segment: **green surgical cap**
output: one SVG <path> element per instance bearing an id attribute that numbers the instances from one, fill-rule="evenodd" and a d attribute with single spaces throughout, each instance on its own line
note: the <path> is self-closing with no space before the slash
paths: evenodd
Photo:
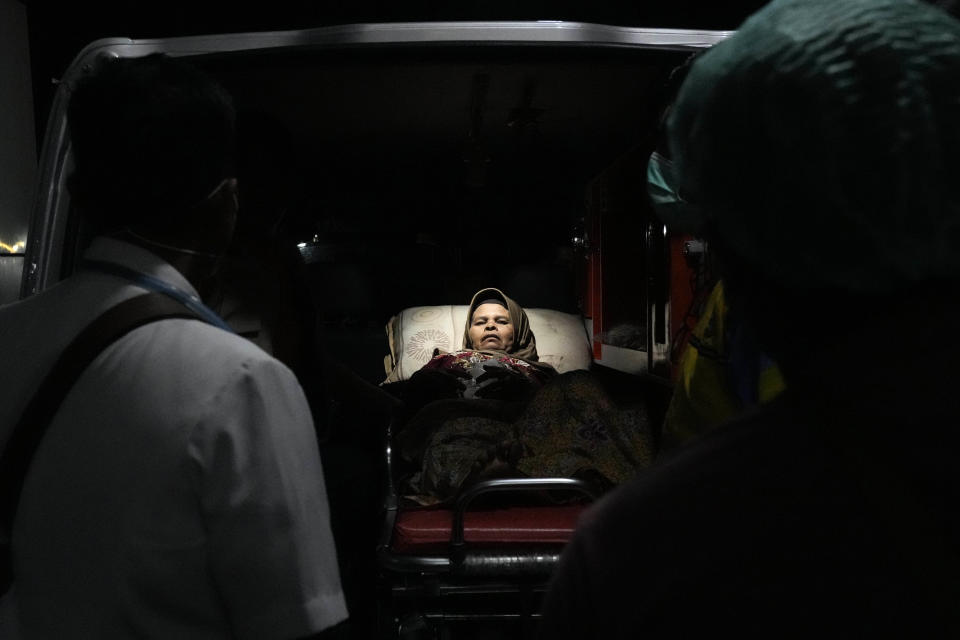
<path id="1" fill-rule="evenodd" d="M 775 284 L 794 288 L 828 288 L 867 294 L 890 293 L 933 278 L 960 278 L 960 23 L 936 7 L 908 0 L 775 0 L 747 20 L 736 33 L 698 58 L 682 87 L 667 125 L 680 191 L 697 208 L 706 237 Z"/>

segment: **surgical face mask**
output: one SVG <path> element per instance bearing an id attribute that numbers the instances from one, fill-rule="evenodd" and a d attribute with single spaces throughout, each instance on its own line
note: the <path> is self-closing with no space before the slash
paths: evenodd
<path id="1" fill-rule="evenodd" d="M 651 155 L 647 167 L 647 191 L 654 209 L 656 213 L 667 228 L 673 231 L 697 235 L 702 228 L 702 220 L 696 208 L 681 197 L 676 187 L 677 183 L 674 166 L 671 160 L 654 151 Z"/>
<path id="2" fill-rule="evenodd" d="M 221 259 L 226 251 L 226 246 L 233 235 L 238 207 L 235 178 L 225 178 L 203 199 L 188 207 L 186 211 L 196 211 L 203 207 L 218 206 L 214 201 L 219 198 L 230 197 L 226 204 L 231 213 L 225 215 L 228 219 L 219 224 L 222 228 L 218 234 L 223 236 L 222 240 L 224 245 L 221 251 L 216 252 L 193 249 L 168 244 L 146 237 L 135 231 L 129 226 L 124 228 L 125 233 L 145 244 L 158 248 L 182 254 L 202 258 L 213 261 L 217 261 Z M 205 214 L 209 218 L 210 212 Z"/>

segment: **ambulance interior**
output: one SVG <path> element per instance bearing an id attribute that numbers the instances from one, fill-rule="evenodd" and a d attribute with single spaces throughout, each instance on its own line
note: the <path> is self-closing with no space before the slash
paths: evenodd
<path id="1" fill-rule="evenodd" d="M 572 339 L 586 355 L 583 363 L 619 402 L 646 401 L 655 434 L 669 398 L 679 338 L 687 324 L 699 277 L 691 256 L 683 254 L 691 239 L 671 235 L 655 215 L 646 196 L 646 163 L 656 141 L 668 74 L 691 55 L 691 48 L 489 45 L 337 47 L 203 54 L 190 59 L 222 81 L 236 100 L 240 141 L 237 165 L 241 207 L 237 240 L 221 275 L 221 287 L 253 302 L 253 321 L 236 311 L 237 331 L 297 360 L 326 357 L 362 383 L 379 389 L 408 346 L 393 344 L 386 327 L 406 310 L 468 304 L 475 290 L 498 287 L 527 309 L 554 311 L 577 319 Z M 378 525 L 381 607 L 391 634 L 402 638 L 412 616 L 438 624 L 477 620 L 517 625 L 535 615 L 536 599 L 502 604 L 503 595 L 540 593 L 564 540 L 536 540 L 537 553 L 550 546 L 548 566 L 529 564 L 519 574 L 487 547 L 465 575 L 463 555 L 430 538 L 424 548 L 393 549 L 404 510 L 391 475 L 390 430 L 403 427 L 386 419 L 382 428 L 382 520 Z M 66 276 L 94 231 L 70 217 L 59 271 Z M 468 540 L 484 523 L 462 513 L 446 516 L 439 535 L 444 545 L 457 525 Z M 283 304 L 308 331 L 293 341 L 282 318 L 270 326 L 265 318 Z M 551 523 L 555 513 L 512 513 L 512 522 Z M 364 413 L 365 407 L 338 406 L 340 420 Z M 579 509 L 558 515 L 568 536 Z M 449 346 L 459 349 L 457 327 Z"/>

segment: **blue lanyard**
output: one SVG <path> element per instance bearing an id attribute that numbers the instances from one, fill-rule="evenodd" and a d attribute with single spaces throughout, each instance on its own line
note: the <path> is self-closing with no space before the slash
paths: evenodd
<path id="1" fill-rule="evenodd" d="M 81 264 L 82 268 L 99 272 L 123 278 L 146 289 L 164 294 L 182 304 L 204 321 L 234 334 L 233 329 L 218 315 L 194 296 L 156 277 L 142 273 L 122 265 L 103 261 L 91 260 L 84 260 Z"/>

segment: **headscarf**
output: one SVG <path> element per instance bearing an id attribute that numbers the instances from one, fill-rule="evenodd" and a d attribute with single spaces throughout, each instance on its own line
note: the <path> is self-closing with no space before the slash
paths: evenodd
<path id="1" fill-rule="evenodd" d="M 747 20 L 731 37 L 711 48 L 693 63 L 669 118 L 668 135 L 680 193 L 703 216 L 702 225 L 713 244 L 774 284 L 794 289 L 843 291 L 867 295 L 896 293 L 933 278 L 960 279 L 960 63 L 960 23 L 939 8 L 912 0 L 774 0 Z"/>
<path id="2" fill-rule="evenodd" d="M 499 301 L 507 310 L 514 328 L 514 340 L 509 352 L 496 350 L 481 351 L 500 355 L 505 354 L 529 363 L 538 362 L 535 336 L 529 325 L 528 317 L 522 307 L 497 288 L 486 288 L 477 292 L 472 298 L 468 312 L 463 337 L 463 349 L 474 350 L 469 335 L 473 314 L 477 307 L 486 302 L 493 300 Z"/>

